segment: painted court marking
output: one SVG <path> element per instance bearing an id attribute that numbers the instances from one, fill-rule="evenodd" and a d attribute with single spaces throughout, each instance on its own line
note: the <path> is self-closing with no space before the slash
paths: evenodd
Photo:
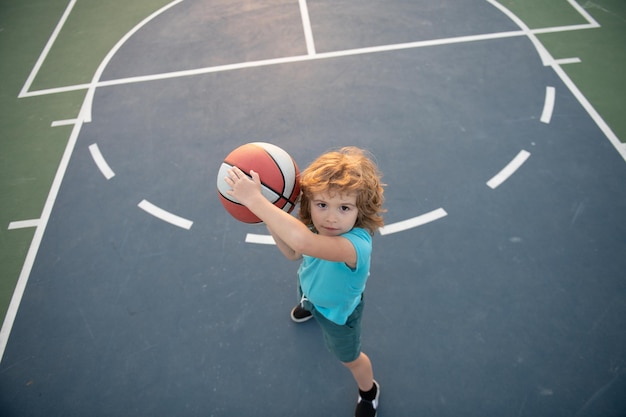
<path id="1" fill-rule="evenodd" d="M 554 108 L 555 102 L 555 88 L 550 86 L 546 87 L 546 92 L 543 111 L 540 120 L 543 123 L 549 124 L 551 120 Z"/>
<path id="2" fill-rule="evenodd" d="M 274 245 L 275 241 L 271 235 L 265 235 L 248 233 L 246 236 L 245 241 L 246 243 L 261 244 L 270 245 Z"/>
<path id="3" fill-rule="evenodd" d="M 440 208 L 427 213 L 422 215 L 398 222 L 387 225 L 379 229 L 380 234 L 383 236 L 408 230 L 412 228 L 418 227 L 437 220 L 443 218 L 449 214 L 442 208 Z"/>
<path id="4" fill-rule="evenodd" d="M 269 65 L 281 64 L 314 59 L 325 59 L 352 55 L 450 44 L 520 36 L 527 36 L 535 46 L 545 65 L 551 65 L 557 74 L 563 81 L 626 161 L 626 145 L 622 144 L 610 128 L 559 65 L 565 61 L 553 59 L 537 38 L 535 34 L 570 31 L 601 27 L 575 0 L 566 1 L 587 20 L 588 24 L 573 25 L 536 29 L 530 29 L 514 14 L 494 0 L 486 0 L 514 21 L 522 30 L 505 33 L 481 35 L 367 48 L 323 54 L 315 54 L 313 36 L 308 19 L 308 11 L 301 6 L 306 4 L 306 0 L 299 0 L 304 27 L 308 56 L 301 56 L 185 71 L 169 73 L 154 76 L 136 77 L 104 82 L 100 81 L 100 76 L 110 60 L 117 51 L 131 36 L 152 19 L 183 0 L 175 0 L 149 16 L 137 25 L 121 39 L 103 60 L 90 83 L 33 91 L 29 91 L 38 73 L 77 1 L 71 0 L 33 68 L 18 96 L 19 98 L 40 96 L 88 89 L 79 117 L 75 121 L 74 126 L 51 187 L 27 254 L 0 332 L 0 362 L 5 350 L 9 335 L 53 207 L 78 136 L 83 124 L 91 121 L 91 106 L 96 88 L 106 86 L 148 81 Z M 178 226 L 190 229 L 192 222 L 161 209 L 144 200 L 140 204 L 140 208 L 148 207 L 152 214 L 164 215 L 167 219 L 175 221 Z M 395 233 L 394 228 L 413 227 L 420 222 L 418 217 L 387 226 L 386 233 Z"/>
<path id="5" fill-rule="evenodd" d="M 10 223 L 8 227 L 8 230 L 14 230 L 28 228 L 38 227 L 40 223 L 40 219 L 30 219 L 32 220 L 15 221 Z"/>
<path id="6" fill-rule="evenodd" d="M 115 176 L 115 174 L 106 161 L 102 155 L 97 144 L 93 144 L 89 146 L 89 150 L 91 154 L 94 161 L 101 172 L 106 179 L 109 180 Z"/>
<path id="7" fill-rule="evenodd" d="M 193 223 L 192 221 L 176 215 L 161 208 L 155 205 L 144 199 L 138 205 L 141 209 L 159 219 L 176 226 L 184 229 L 188 230 L 192 227 Z"/>
<path id="8" fill-rule="evenodd" d="M 448 215 L 448 214 L 442 207 L 425 214 L 402 221 L 387 225 L 379 229 L 379 233 L 383 236 L 404 231 L 421 226 L 440 219 Z M 272 245 L 276 243 L 271 235 L 266 235 L 247 233 L 245 240 L 246 243 L 261 244 Z"/>
<path id="9" fill-rule="evenodd" d="M 77 120 L 78 119 L 65 119 L 67 120 L 62 120 L 54 121 L 51 123 L 51 127 L 56 127 L 72 125 L 76 124 Z"/>
<path id="10" fill-rule="evenodd" d="M 56 40 L 59 34 L 70 14 L 77 0 L 71 0 L 49 39 L 31 72 L 18 96 L 20 98 L 27 96 L 28 91 L 30 88 L 48 54 Z"/>
<path id="11" fill-rule="evenodd" d="M 524 150 L 523 150 L 518 153 L 519 154 L 497 174 L 486 183 L 490 188 L 495 189 L 508 179 L 512 175 L 518 170 L 529 157 L 530 153 Z"/>
<path id="12" fill-rule="evenodd" d="M 299 0 L 300 7 L 303 26 L 307 48 L 308 55 L 315 55 L 316 53 L 312 29 L 307 5 L 306 0 Z"/>
<path id="13" fill-rule="evenodd" d="M 568 58 L 558 59 L 553 62 L 558 65 L 573 64 L 582 62 L 580 58 L 576 57 L 572 57 L 574 58 Z"/>

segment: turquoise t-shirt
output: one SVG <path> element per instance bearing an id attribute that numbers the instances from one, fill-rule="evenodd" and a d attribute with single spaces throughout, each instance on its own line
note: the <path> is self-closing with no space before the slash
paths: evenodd
<path id="1" fill-rule="evenodd" d="M 301 289 L 306 297 L 324 317 L 342 326 L 359 303 L 369 275 L 372 244 L 372 238 L 366 230 L 361 228 L 354 228 L 342 236 L 349 240 L 355 248 L 357 256 L 356 268 L 352 269 L 344 263 L 338 262 L 332 262 L 304 255 L 298 272 Z"/>

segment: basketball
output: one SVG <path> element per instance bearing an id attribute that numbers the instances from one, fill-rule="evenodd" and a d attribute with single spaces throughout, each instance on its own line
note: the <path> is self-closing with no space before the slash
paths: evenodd
<path id="1" fill-rule="evenodd" d="M 250 170 L 256 171 L 260 175 L 263 196 L 276 206 L 289 214 L 294 208 L 300 194 L 299 177 L 300 173 L 296 163 L 286 151 L 275 145 L 263 142 L 255 142 L 242 145 L 228 154 L 221 165 L 217 178 L 217 187 L 220 200 L 225 209 L 237 220 L 247 223 L 258 223 L 262 221 L 235 199 L 226 192 L 232 188 L 223 179 L 228 176 L 228 170 L 235 165 L 250 177 Z"/>

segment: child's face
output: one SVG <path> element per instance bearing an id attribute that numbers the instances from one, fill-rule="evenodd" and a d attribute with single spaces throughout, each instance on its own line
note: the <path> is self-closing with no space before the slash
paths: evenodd
<path id="1" fill-rule="evenodd" d="M 334 192 L 315 193 L 310 200 L 311 219 L 315 228 L 320 235 L 331 236 L 338 236 L 351 230 L 355 225 L 358 215 L 358 209 L 356 205 L 357 195 L 353 192 L 342 194 Z"/>

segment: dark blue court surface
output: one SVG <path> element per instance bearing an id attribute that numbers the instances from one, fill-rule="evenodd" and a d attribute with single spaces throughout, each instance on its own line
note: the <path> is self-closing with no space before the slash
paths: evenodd
<path id="1" fill-rule="evenodd" d="M 626 280 L 626 164 L 550 65 L 545 67 L 527 36 L 497 36 L 347 53 L 351 49 L 517 31 L 517 25 L 486 1 L 382 2 L 308 1 L 315 53 L 307 50 L 300 9 L 295 1 L 184 1 L 155 18 L 120 49 L 101 77 L 112 84 L 96 89 L 92 122 L 83 125 L 34 266 L 0 368 L 0 411 L 3 416 L 351 416 L 357 400 L 356 386 L 349 372 L 326 351 L 316 323 L 292 324 L 288 313 L 296 301 L 296 264 L 283 259 L 274 246 L 246 242 L 247 234 L 267 234 L 263 227 L 238 224 L 220 207 L 214 181 L 223 156 L 244 142 L 265 141 L 284 147 L 302 167 L 330 148 L 353 144 L 371 150 L 385 175 L 387 224 L 399 228 L 375 237 L 372 272 L 365 298 L 363 349 L 369 355 L 382 390 L 379 416 L 622 416 L 626 414 Z M 189 222 L 186 229 L 164 221 L 137 207 L 144 200 Z M 118 85 L 117 79 L 228 65 L 236 66 Z M 95 144 L 116 176 L 107 181 L 92 158 L 89 147 Z M 527 158 L 493 189 L 487 183 L 519 156 Z M 401 222 L 437 212 L 442 216 L 418 227 L 403 228 Z M 541 121 L 549 86 L 556 93 L 552 119 Z M 298 56 L 290 62 L 264 61 Z M 259 65 L 236 65 L 259 60 Z"/>

